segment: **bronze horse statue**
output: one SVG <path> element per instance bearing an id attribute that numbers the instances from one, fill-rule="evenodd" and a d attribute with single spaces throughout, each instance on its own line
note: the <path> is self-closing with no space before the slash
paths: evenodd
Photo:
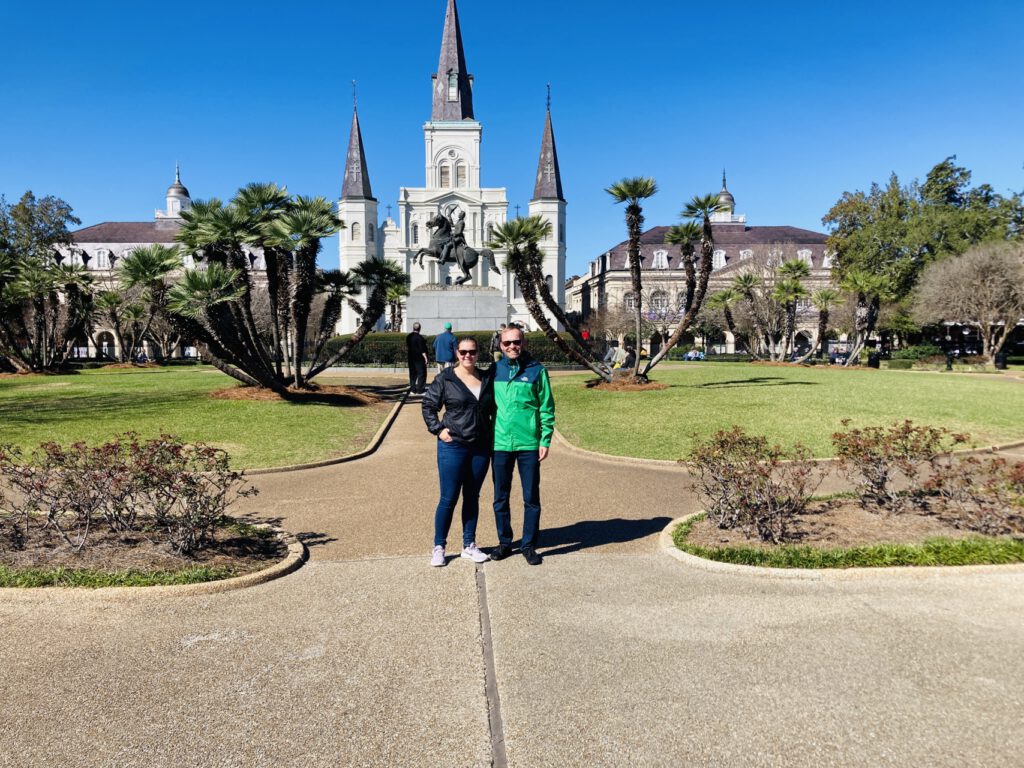
<path id="1" fill-rule="evenodd" d="M 421 248 L 413 258 L 422 268 L 424 256 L 432 257 L 441 264 L 454 263 L 462 270 L 463 276 L 454 280 L 454 284 L 461 285 L 472 279 L 471 270 L 482 259 L 488 262 L 490 270 L 500 275 L 500 271 L 495 264 L 494 254 L 488 247 L 478 251 L 466 244 L 461 244 L 445 253 L 445 246 L 451 241 L 452 222 L 440 212 L 426 222 L 426 226 L 432 231 L 430 243 L 427 247 Z"/>

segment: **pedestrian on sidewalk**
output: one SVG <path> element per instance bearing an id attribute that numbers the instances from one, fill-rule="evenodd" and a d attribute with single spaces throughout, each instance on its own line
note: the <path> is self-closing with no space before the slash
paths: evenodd
<path id="1" fill-rule="evenodd" d="M 539 565 L 543 560 L 536 550 L 541 512 L 540 493 L 540 463 L 548 456 L 555 423 L 554 402 L 546 369 L 529 355 L 522 328 L 508 327 L 501 335 L 502 358 L 492 368 L 495 414 L 492 468 L 494 487 L 494 509 L 499 546 L 490 553 L 491 560 L 502 560 L 511 553 L 513 537 L 509 500 L 514 470 L 518 468 L 524 504 L 521 552 L 529 565 Z"/>
<path id="2" fill-rule="evenodd" d="M 502 323 L 499 328 L 492 335 L 489 346 L 489 350 L 493 362 L 500 360 L 502 356 L 500 342 L 501 334 L 506 328 L 506 324 Z"/>
<path id="3" fill-rule="evenodd" d="M 420 333 L 421 327 L 420 322 L 414 322 L 412 332 L 407 335 L 406 339 L 410 386 L 410 393 L 415 394 L 423 394 L 425 387 L 427 365 L 429 361 L 427 346 L 425 341 Z"/>
<path id="4" fill-rule="evenodd" d="M 477 367 L 478 352 L 476 339 L 465 337 L 457 342 L 458 365 L 440 372 L 423 395 L 422 414 L 429 431 L 437 437 L 437 461 L 440 486 L 440 497 L 434 516 L 434 543 L 431 561 L 433 567 L 446 565 L 445 549 L 455 507 L 461 495 L 462 509 L 463 547 L 461 557 L 477 563 L 485 562 L 488 558 L 476 545 L 475 537 L 479 511 L 479 495 L 490 461 L 493 436 L 493 380 Z M 445 416 L 438 419 L 443 407 Z"/>
<path id="5" fill-rule="evenodd" d="M 457 361 L 456 350 L 457 343 L 456 338 L 452 332 L 452 324 L 448 321 L 444 326 L 444 331 L 435 338 L 434 342 L 435 360 L 437 364 L 438 373 L 455 365 Z"/>

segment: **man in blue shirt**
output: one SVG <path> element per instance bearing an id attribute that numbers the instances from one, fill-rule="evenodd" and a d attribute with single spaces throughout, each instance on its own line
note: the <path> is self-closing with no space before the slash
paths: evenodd
<path id="1" fill-rule="evenodd" d="M 444 325 L 445 330 L 435 338 L 434 342 L 435 358 L 439 372 L 454 365 L 457 357 L 456 349 L 457 347 L 457 340 L 455 336 L 452 332 L 452 326 L 450 322 Z"/>

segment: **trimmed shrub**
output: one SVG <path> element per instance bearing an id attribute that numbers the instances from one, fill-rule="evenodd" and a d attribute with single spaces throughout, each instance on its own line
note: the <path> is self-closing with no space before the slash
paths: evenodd
<path id="1" fill-rule="evenodd" d="M 396 366 L 403 367 L 407 365 L 406 333 L 382 332 L 374 332 L 366 336 L 349 354 L 340 364 L 346 365 L 387 366 Z M 543 332 L 526 333 L 527 345 L 531 355 L 542 363 L 573 363 Z M 491 361 L 488 352 L 493 331 L 455 332 L 457 338 L 474 337 L 481 351 L 480 362 L 485 363 Z M 327 343 L 328 356 L 334 353 L 349 337 L 345 336 L 336 336 Z M 428 353 L 433 359 L 433 343 L 436 336 L 424 336 L 428 349 Z M 571 334 L 561 333 L 561 337 L 572 343 Z"/>
<path id="2" fill-rule="evenodd" d="M 940 348 L 934 345 L 925 344 L 909 346 L 892 352 L 891 357 L 894 360 L 922 360 L 937 356 L 941 357 L 944 361 L 944 354 Z"/>
<path id="3" fill-rule="evenodd" d="M 895 358 L 888 361 L 886 367 L 890 370 L 912 370 L 914 361 L 910 359 L 895 359 Z"/>

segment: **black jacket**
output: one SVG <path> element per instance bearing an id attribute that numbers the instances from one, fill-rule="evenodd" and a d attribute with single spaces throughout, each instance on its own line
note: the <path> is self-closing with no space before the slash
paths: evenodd
<path id="1" fill-rule="evenodd" d="M 407 335 L 406 339 L 408 359 L 412 361 L 418 361 L 426 364 L 423 355 L 428 353 L 427 345 L 423 337 L 419 333 L 414 331 Z"/>
<path id="2" fill-rule="evenodd" d="M 428 430 L 436 436 L 446 427 L 453 439 L 459 443 L 490 448 L 493 432 L 493 377 L 487 372 L 481 373 L 481 392 L 479 400 L 457 377 L 455 369 L 450 368 L 439 373 L 423 395 L 422 404 L 422 414 Z M 443 418 L 437 417 L 443 406 L 445 412 Z"/>

